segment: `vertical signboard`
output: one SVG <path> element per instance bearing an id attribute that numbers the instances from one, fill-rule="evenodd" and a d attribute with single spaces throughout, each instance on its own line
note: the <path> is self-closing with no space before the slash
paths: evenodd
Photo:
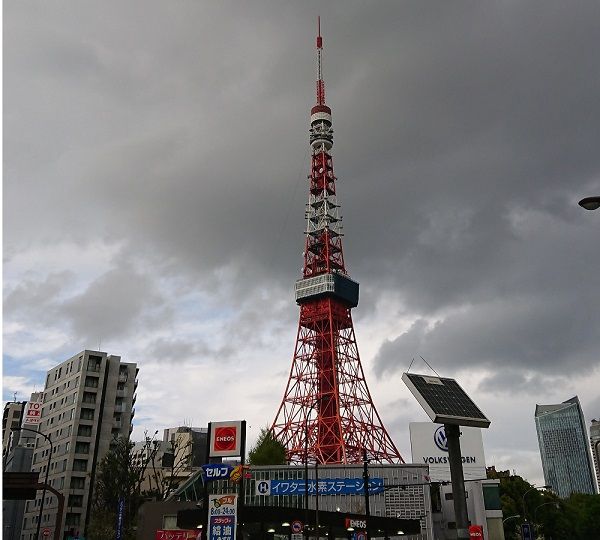
<path id="1" fill-rule="evenodd" d="M 35 428 L 40 424 L 41 420 L 42 407 L 44 395 L 43 391 L 38 393 L 32 393 L 30 401 L 29 400 L 26 405 L 25 412 L 23 416 L 23 420 L 22 427 Z"/>
<path id="2" fill-rule="evenodd" d="M 229 494 L 225 495 L 209 495 L 209 517 L 208 540 L 235 540 L 236 536 L 237 506 L 238 494 Z"/>
<path id="3" fill-rule="evenodd" d="M 122 538 L 123 527 L 124 517 L 124 498 L 120 497 L 118 501 L 117 515 L 116 528 L 116 540 L 121 540 Z"/>
<path id="4" fill-rule="evenodd" d="M 532 528 L 530 523 L 526 522 L 521 524 L 521 530 L 522 540 L 534 540 L 534 537 Z"/>

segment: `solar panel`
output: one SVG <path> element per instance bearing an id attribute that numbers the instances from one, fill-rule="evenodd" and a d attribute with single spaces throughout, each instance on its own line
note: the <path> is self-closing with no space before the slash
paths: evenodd
<path id="1" fill-rule="evenodd" d="M 433 422 L 438 423 L 487 428 L 491 423 L 454 379 L 422 375 L 410 373 L 404 373 L 402 379 Z"/>

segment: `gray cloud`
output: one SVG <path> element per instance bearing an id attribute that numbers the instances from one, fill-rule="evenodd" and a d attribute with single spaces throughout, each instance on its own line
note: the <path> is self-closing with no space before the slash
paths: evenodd
<path id="1" fill-rule="evenodd" d="M 85 291 L 65 301 L 60 308 L 62 317 L 71 323 L 74 334 L 84 338 L 83 343 L 93 343 L 104 337 L 119 338 L 147 325 L 152 319 L 149 307 L 162 304 L 162 299 L 155 289 L 150 277 L 135 271 L 132 266 L 125 264 L 124 266 L 110 270 L 91 283 Z M 165 313 L 161 308 L 160 318 L 164 321 Z"/>
<path id="2" fill-rule="evenodd" d="M 314 98 L 313 40 L 317 13 L 321 15 L 325 40 L 324 70 L 328 103 L 333 107 L 335 138 L 334 157 L 345 230 L 345 255 L 349 271 L 361 284 L 361 302 L 354 319 L 368 324 L 383 300 L 389 300 L 389 332 L 374 358 L 374 371 L 380 376 L 401 371 L 420 353 L 445 374 L 481 367 L 486 373 L 479 390 L 523 394 L 531 383 L 562 380 L 569 373 L 586 373 L 598 366 L 597 337 L 600 326 L 598 215 L 577 208 L 579 197 L 600 193 L 600 157 L 597 150 L 600 74 L 597 68 L 598 19 L 596 2 L 461 3 L 380 1 L 370 6 L 358 1 L 285 3 L 265 1 L 246 6 L 231 2 L 144 2 L 88 4 L 58 1 L 49 4 L 11 2 L 4 6 L 4 184 L 5 320 L 33 331 L 32 343 L 49 329 L 62 336 L 51 342 L 57 361 L 71 354 L 71 344 L 104 341 L 147 362 L 196 362 L 205 357 L 286 380 L 298 320 L 291 287 L 300 274 L 306 192 L 308 114 Z M 15 265 L 39 248 L 66 245 L 87 249 L 99 243 L 120 253 L 100 274 L 83 280 L 76 253 L 58 270 L 39 261 Z M 406 417 L 385 419 L 397 430 Z"/>

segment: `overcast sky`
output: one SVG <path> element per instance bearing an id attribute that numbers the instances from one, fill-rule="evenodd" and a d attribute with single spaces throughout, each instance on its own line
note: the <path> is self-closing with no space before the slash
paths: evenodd
<path id="1" fill-rule="evenodd" d="M 4 1 L 4 288 L 3 399 L 26 399 L 34 389 L 42 389 L 46 370 L 84 349 L 101 349 L 140 366 L 134 438 L 163 427 L 246 418 L 251 441 L 273 419 L 287 383 L 298 322 L 292 284 L 300 275 L 307 190 L 309 110 L 314 103 L 316 17 L 321 15 L 327 103 L 332 107 L 335 133 L 334 162 L 344 223 L 346 264 L 351 276 L 361 283 L 361 302 L 353 313 L 359 351 L 377 410 L 405 459 L 410 462 L 408 422 L 429 420 L 400 379 L 414 357 L 412 371 L 431 374 L 421 355 L 442 375 L 456 378 L 493 422 L 484 435 L 487 464 L 515 471 L 533 482 L 543 482 L 533 415 L 536 403 L 555 403 L 579 395 L 588 423 L 600 415 L 600 212 L 586 212 L 576 204 L 583 196 L 600 195 L 600 68 L 600 5 L 596 2 L 361 2 L 204 1 L 76 2 Z"/>

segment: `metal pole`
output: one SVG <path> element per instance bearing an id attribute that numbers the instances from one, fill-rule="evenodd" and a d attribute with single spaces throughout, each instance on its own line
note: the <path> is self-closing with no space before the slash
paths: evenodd
<path id="1" fill-rule="evenodd" d="M 370 515 L 369 487 L 369 479 L 368 464 L 369 462 L 366 449 L 363 449 L 363 478 L 364 486 L 365 508 L 365 512 L 367 523 L 367 531 L 368 529 L 368 519 Z"/>
<path id="2" fill-rule="evenodd" d="M 469 540 L 468 522 L 468 518 L 464 480 L 459 435 L 460 437 L 460 426 L 451 424 L 445 424 L 444 427 L 448 445 L 448 449 L 454 507 L 457 536 L 457 540 Z"/>
<path id="3" fill-rule="evenodd" d="M 315 514 L 316 532 L 316 536 L 317 540 L 321 539 L 320 538 L 319 517 L 319 494 L 318 471 L 318 466 L 319 464 L 317 459 L 315 462 L 315 481 L 316 495 Z"/>
<path id="4" fill-rule="evenodd" d="M 37 525 L 36 530 L 36 539 L 39 540 L 40 534 L 41 523 L 42 519 L 45 500 L 46 491 L 48 483 L 48 476 L 50 468 L 50 465 L 53 453 L 53 445 L 50 437 L 38 431 L 28 428 L 20 427 L 22 428 L 11 428 L 11 431 L 28 431 L 34 433 L 43 437 L 49 442 L 50 446 L 50 452 L 46 466 L 44 486 L 43 490 L 42 499 L 39 512 Z"/>
<path id="5" fill-rule="evenodd" d="M 308 540 L 309 537 L 308 532 L 309 510 L 308 505 L 308 415 L 305 419 L 305 449 L 304 462 L 305 468 L 304 472 L 305 480 L 305 495 L 304 499 L 305 513 L 305 521 L 304 526 L 305 538 Z"/>

